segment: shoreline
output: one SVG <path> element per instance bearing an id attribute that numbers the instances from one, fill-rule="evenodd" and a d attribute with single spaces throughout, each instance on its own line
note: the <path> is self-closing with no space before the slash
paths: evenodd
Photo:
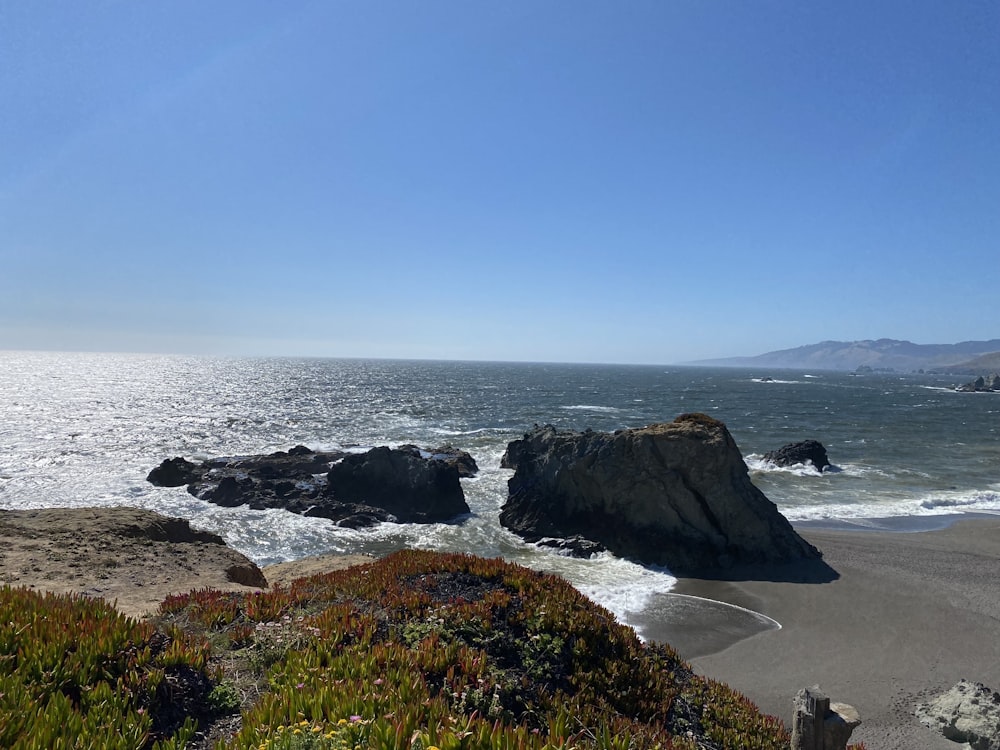
<path id="1" fill-rule="evenodd" d="M 900 521 L 898 531 L 881 528 L 823 528 L 796 525 L 800 534 L 823 552 L 824 566 L 786 566 L 773 570 L 744 569 L 722 579 L 682 578 L 668 597 L 701 597 L 730 607 L 717 630 L 706 620 L 658 617 L 656 603 L 639 624 L 648 640 L 671 642 L 698 673 L 726 683 L 744 694 L 764 711 L 790 721 L 792 696 L 801 688 L 818 684 L 835 701 L 855 706 L 863 722 L 851 739 L 881 749 L 928 748 L 932 750 L 953 750 L 955 744 L 921 725 L 913 713 L 916 705 L 966 679 L 997 689 L 1000 685 L 1000 518 L 983 514 L 928 517 L 942 520 L 936 529 L 918 530 Z M 745 610 L 775 619 L 781 627 L 761 627 Z M 661 601 L 660 610 L 667 611 L 675 602 Z"/>
<path id="2" fill-rule="evenodd" d="M 823 552 L 824 560 L 778 567 L 732 570 L 714 578 L 679 578 L 673 592 L 657 595 L 642 613 L 630 613 L 626 624 L 635 627 L 646 640 L 670 643 L 698 673 L 724 683 L 746 695 L 764 712 L 790 722 L 792 697 L 801 688 L 817 684 L 835 701 L 855 706 L 863 722 L 852 737 L 873 749 L 955 750 L 954 744 L 919 724 L 914 708 L 964 679 L 1000 688 L 1000 517 L 989 514 L 935 516 L 934 529 L 927 531 L 899 521 L 892 532 L 869 523 L 862 528 L 795 526 L 801 535 Z M 246 591 L 370 560 L 367 556 L 324 555 L 260 568 L 212 534 L 191 529 L 185 521 L 135 509 L 121 507 L 0 512 L 0 583 L 26 585 L 37 590 L 103 596 L 133 618 L 151 612 L 166 595 L 204 587 Z"/>

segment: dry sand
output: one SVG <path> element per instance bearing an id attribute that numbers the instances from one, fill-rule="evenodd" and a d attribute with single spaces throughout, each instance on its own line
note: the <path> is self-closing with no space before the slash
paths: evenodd
<path id="1" fill-rule="evenodd" d="M 762 575 L 760 571 L 745 571 L 745 580 L 681 580 L 675 593 L 701 596 L 750 608 L 780 622 L 780 630 L 757 626 L 755 634 L 741 640 L 755 626 L 735 609 L 729 640 L 695 623 L 647 627 L 646 637 L 672 642 L 700 673 L 722 681 L 744 693 L 764 711 L 790 721 L 791 698 L 799 688 L 818 684 L 833 700 L 856 706 L 864 723 L 855 732 L 851 741 L 864 741 L 870 750 L 914 749 L 955 750 L 959 746 L 924 728 L 913 715 L 914 705 L 955 685 L 962 677 L 1000 689 L 1000 520 L 962 520 L 943 530 L 909 533 L 799 529 L 803 536 L 823 551 L 826 566 L 800 566 Z M 740 623 L 751 629 L 740 633 Z"/>

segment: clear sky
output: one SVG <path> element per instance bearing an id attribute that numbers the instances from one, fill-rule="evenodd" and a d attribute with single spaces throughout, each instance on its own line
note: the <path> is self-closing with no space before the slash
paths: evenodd
<path id="1" fill-rule="evenodd" d="M 358 1 L 0 0 L 0 348 L 507 360 L 655 363 L 755 354 L 833 339 L 899 338 L 925 344 L 996 338 L 1000 243 L 1000 4 L 991 0 L 835 0 L 808 2 L 670 0 Z"/>

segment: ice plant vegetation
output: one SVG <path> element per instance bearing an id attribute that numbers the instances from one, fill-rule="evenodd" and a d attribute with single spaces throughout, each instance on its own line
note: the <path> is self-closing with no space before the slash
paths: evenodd
<path id="1" fill-rule="evenodd" d="M 4 610 L 0 648 L 0 721 L 3 747 L 177 747 L 255 750 L 313 748 L 395 750 L 533 750 L 552 749 L 637 750 L 642 748 L 779 750 L 790 745 L 785 726 L 724 685 L 696 676 L 668 645 L 647 644 L 563 580 L 496 559 L 405 550 L 364 566 L 298 580 L 288 587 L 244 595 L 204 590 L 166 599 L 155 624 L 136 623 L 86 600 L 48 598 L 7 589 L 3 595 L 20 601 Z M 162 687 L 179 667 L 203 677 L 201 709 L 188 712 L 186 726 Z M 123 737 L 118 745 L 58 744 L 52 738 L 71 712 L 79 731 Z M 47 610 L 73 609 L 79 628 Z M 40 613 L 33 619 L 10 620 L 24 607 Z M 85 611 L 117 635 L 113 638 L 81 615 Z M 241 702 L 207 699 L 218 694 L 243 696 Z M 36 730 L 50 733 L 46 742 L 32 744 Z M 84 668 L 78 653 L 96 654 L 85 662 L 102 666 Z M 212 643 L 211 658 L 197 645 Z M 28 709 L 41 702 L 53 709 Z"/>
<path id="2" fill-rule="evenodd" d="M 175 629 L 158 629 L 151 624 L 126 618 L 105 601 L 69 596 L 41 595 L 27 589 L 0 588 L 0 747 L 15 750 L 74 748 L 166 748 L 183 746 L 186 738 L 193 734 L 195 713 L 211 685 L 205 670 L 209 656 L 208 645 Z"/>

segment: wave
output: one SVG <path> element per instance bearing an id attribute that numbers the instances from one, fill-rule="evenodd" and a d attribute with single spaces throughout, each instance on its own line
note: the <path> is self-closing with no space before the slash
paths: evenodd
<path id="1" fill-rule="evenodd" d="M 941 509 L 950 510 L 963 508 L 978 509 L 1000 509 L 1000 492 L 994 491 L 976 491 L 971 493 L 965 493 L 949 496 L 936 496 L 927 498 L 919 502 L 922 508 L 932 511 Z"/>
<path id="2" fill-rule="evenodd" d="M 825 472 L 821 472 L 811 463 L 800 463 L 787 466 L 779 466 L 757 454 L 751 454 L 743 458 L 749 470 L 753 473 L 761 474 L 768 473 L 777 473 L 792 474 L 798 476 L 820 476 Z"/>
<path id="3" fill-rule="evenodd" d="M 579 591 L 611 612 L 619 622 L 628 625 L 632 624 L 633 617 L 644 611 L 656 595 L 669 593 L 677 583 L 677 579 L 665 568 L 654 566 L 644 566 L 626 559 L 616 557 L 606 552 L 595 555 L 588 560 L 567 557 L 556 550 L 546 550 L 546 554 L 535 556 L 529 563 L 530 567 L 550 573 L 555 573 L 570 581 Z"/>
<path id="4" fill-rule="evenodd" d="M 825 503 L 821 505 L 783 505 L 780 512 L 790 521 L 820 521 L 843 520 L 854 521 L 866 519 L 939 516 L 967 513 L 1000 513 L 1000 488 L 987 490 L 953 491 L 937 493 L 930 495 L 887 501 L 883 499 L 856 503 Z"/>
<path id="5" fill-rule="evenodd" d="M 431 427 L 428 432 L 436 435 L 449 436 L 465 436 L 496 432 L 500 429 L 493 427 L 485 427 L 469 430 L 461 430 Z"/>
<path id="6" fill-rule="evenodd" d="M 762 454 L 749 454 L 744 457 L 744 461 L 752 475 L 789 475 L 801 477 L 827 477 L 835 475 L 842 475 L 846 477 L 867 478 L 881 478 L 890 479 L 907 474 L 927 478 L 927 473 L 901 469 L 897 469 L 891 472 L 875 467 L 858 464 L 846 463 L 828 466 L 821 473 L 812 463 L 801 463 L 788 466 L 779 466 L 770 461 L 764 459 Z"/>
<path id="7" fill-rule="evenodd" d="M 574 411 L 591 411 L 605 413 L 617 413 L 622 411 L 620 408 L 614 407 L 594 405 L 581 404 L 577 405 L 561 406 L 560 409 Z"/>

